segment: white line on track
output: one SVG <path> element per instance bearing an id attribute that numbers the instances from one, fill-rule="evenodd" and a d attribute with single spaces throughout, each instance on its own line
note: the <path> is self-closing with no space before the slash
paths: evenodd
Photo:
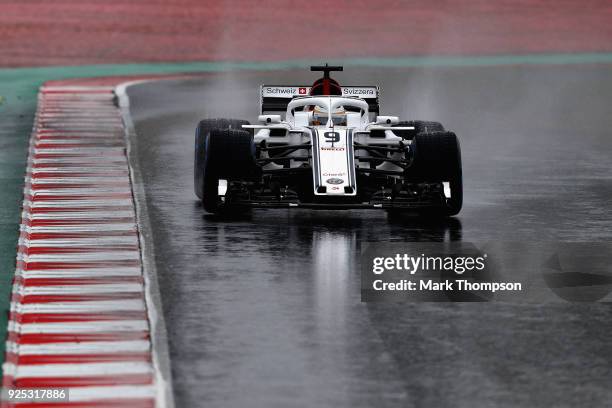
<path id="1" fill-rule="evenodd" d="M 39 254 L 23 255 L 22 259 L 27 262 L 35 262 L 58 263 L 64 264 L 97 261 L 101 263 L 112 261 L 137 261 L 141 259 L 138 253 L 134 251 L 106 251 L 104 252 L 76 253 L 54 254 Z"/>
<path id="2" fill-rule="evenodd" d="M 87 168 L 83 166 L 72 165 L 68 166 L 61 165 L 52 167 L 54 165 L 48 165 L 37 167 L 31 170 L 28 175 L 32 178 L 36 179 L 45 178 L 78 178 L 89 177 L 97 179 L 105 174 L 110 178 L 113 177 L 123 177 L 129 174 L 125 169 L 118 165 L 114 164 L 106 165 Z"/>
<path id="3" fill-rule="evenodd" d="M 47 200 L 44 200 L 45 197 L 37 193 L 35 201 L 27 200 L 24 201 L 24 207 L 28 209 L 36 211 L 40 209 L 50 208 L 50 212 L 55 211 L 60 211 L 64 209 L 79 208 L 95 209 L 102 208 L 111 208 L 115 207 L 120 208 L 124 208 L 129 207 L 130 200 L 126 198 L 120 198 L 115 196 L 115 201 L 108 198 L 105 201 L 102 197 L 86 198 L 61 197 L 46 196 Z"/>
<path id="4" fill-rule="evenodd" d="M 135 234 L 134 236 L 116 236 L 87 238 L 74 238 L 68 239 L 62 238 L 50 239 L 22 240 L 27 244 L 29 248 L 37 248 L 41 247 L 46 248 L 61 248 L 73 246 L 80 247 L 86 247 L 90 246 L 95 247 L 101 247 L 111 245 L 138 245 L 138 240 Z"/>
<path id="5" fill-rule="evenodd" d="M 108 165 L 109 164 L 120 164 L 124 163 L 124 159 L 118 155 L 110 155 L 101 156 L 90 154 L 79 154 L 72 157 L 39 157 L 33 158 L 32 162 L 35 164 L 68 164 L 89 165 L 87 166 L 102 164 Z"/>
<path id="6" fill-rule="evenodd" d="M 145 305 L 143 300 L 139 299 L 130 299 L 126 300 L 85 301 L 75 302 L 53 302 L 33 303 L 21 304 L 10 307 L 12 311 L 23 313 L 73 313 L 80 312 L 85 313 L 102 312 L 125 311 L 145 311 Z"/>
<path id="7" fill-rule="evenodd" d="M 99 224 L 93 225 L 65 226 L 37 226 L 27 227 L 26 230 L 33 233 L 74 233 L 97 232 L 120 231 L 135 231 L 137 226 L 133 223 L 106 223 L 102 222 Z"/>
<path id="8" fill-rule="evenodd" d="M 20 344 L 12 342 L 7 342 L 7 351 L 12 352 L 19 352 L 20 355 L 52 355 L 75 354 L 91 354 L 96 353 L 105 354 L 135 352 L 145 352 L 150 350 L 151 345 L 148 340 L 131 340 L 129 341 L 116 341 L 94 342 L 69 342 L 57 343 L 35 344 Z"/>
<path id="9" fill-rule="evenodd" d="M 24 215 L 27 219 L 36 220 L 103 220 L 107 218 L 125 218 L 134 217 L 135 214 L 133 210 L 101 211 L 92 210 L 90 211 L 57 212 L 43 213 L 36 213 L 32 214 L 26 211 Z"/>
<path id="10" fill-rule="evenodd" d="M 98 268 L 94 269 L 88 268 L 63 269 L 43 270 L 33 270 L 21 271 L 17 274 L 27 279 L 40 278 L 52 279 L 55 278 L 85 278 L 90 277 L 94 278 L 99 277 L 126 277 L 141 276 L 141 271 L 140 267 L 125 267 L 121 268 L 113 267 L 111 268 Z"/>
<path id="11" fill-rule="evenodd" d="M 68 148 L 47 148 L 37 149 L 36 152 L 37 155 L 46 154 L 53 154 L 57 155 L 68 154 L 77 154 L 80 156 L 84 156 L 92 154 L 100 153 L 104 153 L 106 155 L 113 155 L 120 156 L 124 153 L 124 148 L 109 147 L 105 147 L 87 146 L 88 147 Z"/>
<path id="12" fill-rule="evenodd" d="M 115 362 L 111 363 L 68 364 L 20 365 L 18 370 L 15 370 L 15 366 L 11 363 L 5 363 L 5 371 L 14 372 L 14 378 L 45 377 L 56 378 L 78 376 L 86 376 L 144 374 L 149 374 L 153 371 L 150 363 L 134 362 Z M 12 371 L 10 366 L 13 366 Z"/>
<path id="13" fill-rule="evenodd" d="M 23 295 L 56 295 L 79 294 L 121 293 L 138 293 L 142 292 L 142 284 L 138 283 L 119 283 L 115 284 L 76 285 L 61 286 L 59 285 L 47 286 L 27 286 L 25 287 L 15 286 L 13 291 Z"/>
<path id="14" fill-rule="evenodd" d="M 24 201 L 25 207 L 44 207 L 51 206 L 64 207 L 68 205 L 62 201 L 69 201 L 72 203 L 81 203 L 90 205 L 109 206 L 125 206 L 131 202 L 131 197 L 130 193 L 124 193 L 120 196 L 116 194 L 111 195 L 102 193 L 90 193 L 75 189 L 71 189 L 58 193 L 53 191 L 45 192 L 38 190 L 31 190 L 27 191 L 28 196 Z M 73 207 L 76 205 L 71 205 L 68 207 Z"/>
<path id="15" fill-rule="evenodd" d="M 9 332 L 19 332 L 23 334 L 41 334 L 50 333 L 54 334 L 69 333 L 90 333 L 107 332 L 130 331 L 145 331 L 149 329 L 147 320 L 118 320 L 116 321 L 103 321 L 81 322 L 42 323 L 38 323 L 20 324 L 9 320 L 8 329 Z"/>

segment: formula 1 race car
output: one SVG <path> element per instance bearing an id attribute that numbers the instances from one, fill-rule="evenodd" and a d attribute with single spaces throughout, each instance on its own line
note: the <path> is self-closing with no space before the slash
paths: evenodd
<path id="1" fill-rule="evenodd" d="M 195 193 L 202 201 L 204 209 L 211 213 L 233 212 L 252 207 L 279 208 L 296 207 L 316 209 L 384 209 L 394 213 L 407 211 L 451 217 L 461 210 L 463 198 L 461 156 L 459 143 L 455 134 L 445 130 L 440 123 L 415 120 L 399 121 L 398 117 L 379 115 L 379 88 L 374 86 L 340 86 L 330 75 L 330 71 L 343 71 L 342 66 L 312 66 L 311 71 L 321 71 L 325 74 L 311 86 L 282 86 L 262 85 L 261 90 L 261 107 L 258 125 L 251 125 L 248 121 L 235 119 L 204 119 L 197 126 L 195 142 Z"/>

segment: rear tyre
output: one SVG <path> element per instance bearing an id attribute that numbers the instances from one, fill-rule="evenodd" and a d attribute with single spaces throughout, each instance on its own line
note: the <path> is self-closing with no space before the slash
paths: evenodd
<path id="1" fill-rule="evenodd" d="M 462 207 L 463 199 L 462 170 L 460 145 L 457 137 L 453 132 L 439 131 L 430 133 L 421 133 L 416 135 L 413 140 L 414 154 L 414 160 L 411 168 L 415 181 L 424 182 L 448 182 L 450 189 L 450 197 L 446 198 L 442 209 L 434 211 L 435 215 L 441 215 L 450 216 L 458 214 Z"/>
<path id="2" fill-rule="evenodd" d="M 195 138 L 194 176 L 194 190 L 197 197 L 201 199 L 203 198 L 204 175 L 202 165 L 205 152 L 205 139 L 212 129 L 235 129 L 248 131 L 252 135 L 254 130 L 250 129 L 242 129 L 242 125 L 247 125 L 251 124 L 247 120 L 231 119 L 221 119 L 205 119 L 200 121 L 196 129 Z"/>
<path id="3" fill-rule="evenodd" d="M 403 138 L 407 140 L 412 140 L 417 134 L 424 133 L 440 132 L 445 130 L 441 123 L 437 122 L 429 121 L 422 121 L 415 120 L 411 121 L 402 121 L 392 126 L 395 127 L 414 127 L 414 130 L 399 130 L 393 131 L 396 135 Z"/>
<path id="4" fill-rule="evenodd" d="M 217 213 L 238 208 L 232 204 L 229 191 L 224 200 L 218 195 L 219 179 L 232 180 L 240 180 L 249 179 L 260 174 L 260 168 L 256 165 L 255 156 L 255 147 L 252 134 L 246 131 L 231 129 L 212 129 L 202 140 L 202 154 L 196 170 L 201 173 L 201 187 L 202 194 L 201 198 L 204 209 L 210 213 Z"/>

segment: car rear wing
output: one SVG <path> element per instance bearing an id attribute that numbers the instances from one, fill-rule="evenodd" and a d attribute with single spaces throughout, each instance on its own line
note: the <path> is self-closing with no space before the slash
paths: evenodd
<path id="1" fill-rule="evenodd" d="M 288 104 L 294 97 L 301 96 L 309 96 L 311 86 L 289 86 L 261 85 L 261 114 L 268 112 L 284 112 Z M 368 108 L 371 113 L 379 113 L 379 86 L 341 86 L 342 96 L 354 97 L 358 97 L 364 100 L 368 103 Z"/>

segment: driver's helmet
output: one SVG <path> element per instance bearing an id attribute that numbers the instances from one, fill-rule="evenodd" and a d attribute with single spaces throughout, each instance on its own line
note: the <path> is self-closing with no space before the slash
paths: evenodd
<path id="1" fill-rule="evenodd" d="M 316 105 L 313 110 L 313 125 L 323 125 L 327 124 L 328 118 L 328 110 L 324 107 Z M 346 118 L 346 112 L 345 108 L 341 106 L 335 109 L 334 110 L 331 115 L 331 118 L 333 122 L 333 125 L 340 126 L 345 126 L 347 121 Z"/>
<path id="2" fill-rule="evenodd" d="M 310 93 L 311 96 L 342 96 L 342 90 L 338 82 L 331 78 L 320 78 L 314 82 L 311 88 Z"/>

